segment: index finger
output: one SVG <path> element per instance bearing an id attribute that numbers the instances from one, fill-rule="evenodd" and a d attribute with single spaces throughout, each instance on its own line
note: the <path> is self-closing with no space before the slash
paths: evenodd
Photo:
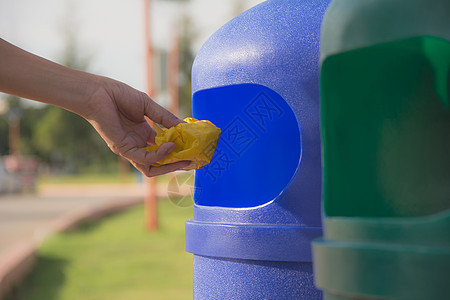
<path id="1" fill-rule="evenodd" d="M 150 98 L 145 108 L 145 115 L 153 121 L 164 126 L 164 127 L 169 128 L 183 122 L 184 121 L 180 119 L 152 100 Z"/>

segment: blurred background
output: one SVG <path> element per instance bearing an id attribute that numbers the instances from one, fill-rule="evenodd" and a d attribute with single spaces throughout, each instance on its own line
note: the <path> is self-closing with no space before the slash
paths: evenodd
<path id="1" fill-rule="evenodd" d="M 39 0 L 1 0 L 0 5 L 0 37 L 28 51 L 67 66 L 120 80 L 140 90 L 147 91 L 146 49 L 145 40 L 146 28 L 144 18 L 144 0 Z M 42 178 L 60 177 L 66 175 L 103 173 L 133 180 L 140 177 L 126 163 L 117 158 L 85 120 L 78 116 L 58 108 L 0 93 L 0 193 L 14 193 L 25 190 L 34 190 L 38 174 Z M 190 75 L 192 63 L 196 53 L 209 36 L 231 18 L 262 1 L 258 0 L 152 0 L 150 7 L 150 24 L 149 33 L 152 46 L 152 96 L 159 103 L 175 112 L 182 118 L 191 115 L 190 90 Z M 178 104 L 173 104 L 176 96 Z"/>
<path id="2" fill-rule="evenodd" d="M 0 93 L 0 299 L 12 300 L 113 299 L 192 299 L 192 256 L 184 251 L 184 222 L 192 216 L 193 173 L 181 172 L 146 180 L 126 161 L 113 154 L 92 127 L 83 118 L 59 108 Z M 229 20 L 263 0 L 118 0 L 0 0 L 0 37 L 28 51 L 72 68 L 110 77 L 124 82 L 137 89 L 148 92 L 154 100 L 183 118 L 191 115 L 191 68 L 196 53 L 209 36 Z M 37 248 L 33 262 L 26 268 L 12 267 L 11 261 L 20 261 L 22 241 Z M 81 217 L 82 221 L 76 230 L 54 234 L 55 230 Z M 107 211 L 114 211 L 118 207 L 129 207 L 127 211 L 106 217 Z M 95 216 L 100 212 L 103 219 L 82 219 L 89 213 Z"/>

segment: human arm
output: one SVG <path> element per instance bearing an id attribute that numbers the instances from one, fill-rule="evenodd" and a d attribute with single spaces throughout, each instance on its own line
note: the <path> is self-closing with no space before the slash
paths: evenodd
<path id="1" fill-rule="evenodd" d="M 78 114 L 86 119 L 99 133 L 113 152 L 126 158 L 139 170 L 147 176 L 155 176 L 170 172 L 187 166 L 189 162 L 181 162 L 152 168 L 153 163 L 160 160 L 173 150 L 176 144 L 170 143 L 163 144 L 156 151 L 148 152 L 141 148 L 153 143 L 156 133 L 147 122 L 145 117 L 166 127 L 172 127 L 182 121 L 150 99 L 145 93 L 136 90 L 121 82 L 111 79 L 68 68 L 27 52 L 0 38 L 0 91 L 18 96 L 61 107 Z"/>

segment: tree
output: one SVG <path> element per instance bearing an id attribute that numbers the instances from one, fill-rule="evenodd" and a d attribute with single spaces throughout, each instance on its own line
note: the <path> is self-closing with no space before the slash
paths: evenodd
<path id="1" fill-rule="evenodd" d="M 40 157 L 43 160 L 48 163 L 54 168 L 58 168 L 66 172 L 78 172 L 84 169 L 98 166 L 100 168 L 109 165 L 115 165 L 117 162 L 116 156 L 110 151 L 106 144 L 91 125 L 83 118 L 75 114 L 54 106 L 46 106 L 43 110 L 39 120 L 35 120 L 31 135 L 31 146 Z M 64 34 L 66 41 L 65 46 L 60 63 L 71 68 L 83 71 L 88 71 L 91 58 L 81 54 L 86 52 L 81 49 L 75 31 L 75 24 L 69 15 L 65 23 Z M 73 7 L 69 13 L 72 13 Z"/>
<path id="2" fill-rule="evenodd" d="M 8 153 L 9 149 L 9 136 L 8 123 L 7 119 L 5 115 L 1 115 L 0 118 L 0 138 L 1 136 L 0 143 L 0 155 L 5 155 Z"/>

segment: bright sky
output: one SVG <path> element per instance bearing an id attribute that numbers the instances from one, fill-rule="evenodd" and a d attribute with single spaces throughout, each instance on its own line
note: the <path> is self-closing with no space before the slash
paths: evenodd
<path id="1" fill-rule="evenodd" d="M 0 37 L 16 45 L 36 54 L 57 62 L 61 58 L 64 47 L 64 24 L 71 19 L 78 28 L 77 35 L 82 56 L 92 56 L 90 68 L 91 72 L 115 78 L 141 90 L 145 90 L 145 71 L 143 13 L 144 0 L 38 0 L 1 0 L 0 5 Z M 200 37 L 194 42 L 197 50 L 208 37 L 221 26 L 233 17 L 233 9 L 238 1 L 246 10 L 264 0 L 195 0 L 186 1 L 164 0 L 152 0 L 152 40 L 158 47 L 167 48 L 170 41 L 172 26 L 173 22 L 183 13 L 187 14 L 191 17 Z"/>

